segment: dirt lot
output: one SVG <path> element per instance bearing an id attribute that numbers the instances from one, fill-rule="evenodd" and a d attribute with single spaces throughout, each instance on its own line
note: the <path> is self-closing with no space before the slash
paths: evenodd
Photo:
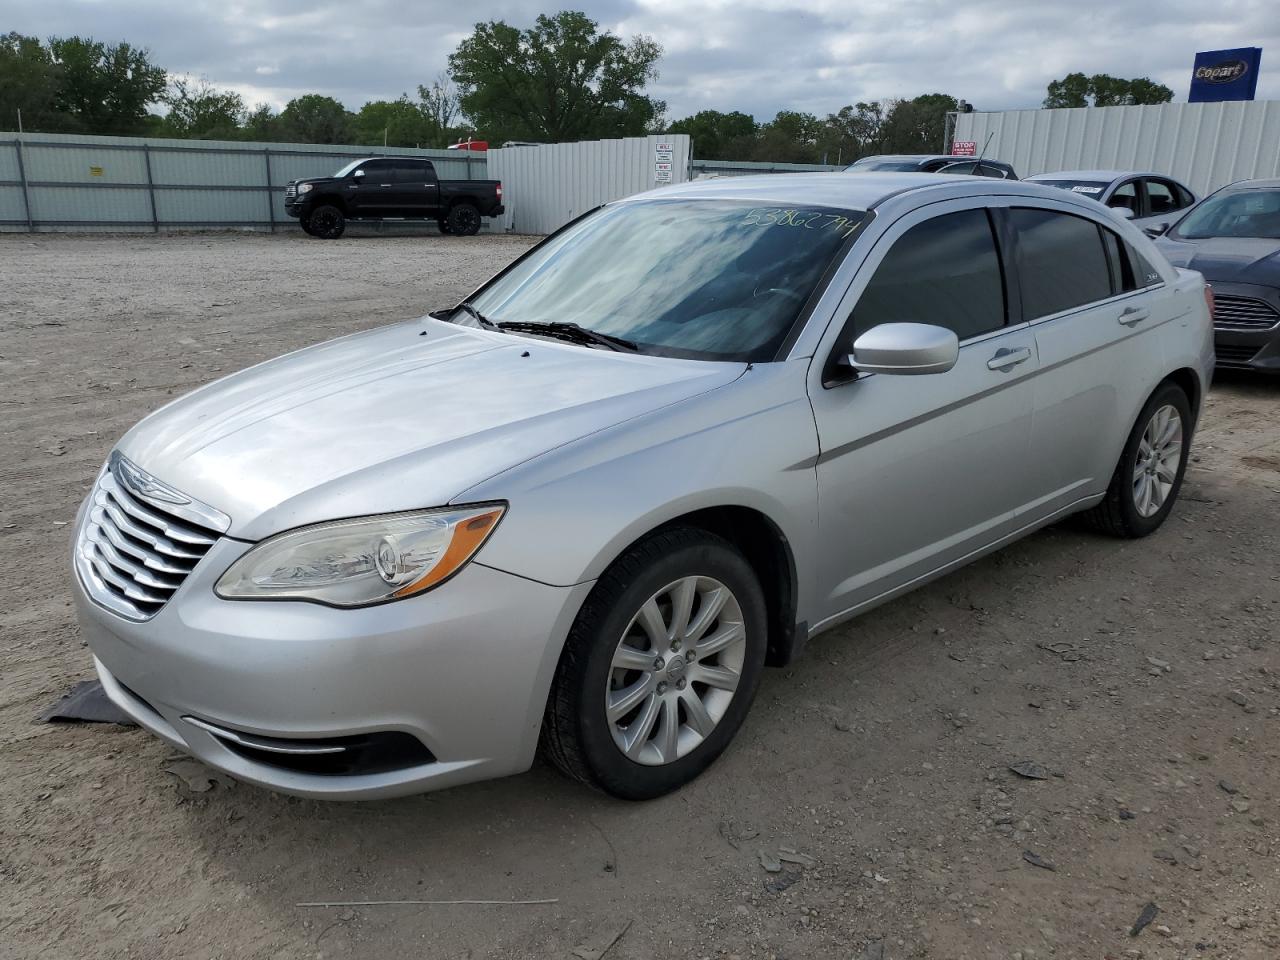
<path id="1" fill-rule="evenodd" d="M 1165 528 L 1145 542 L 1121 543 L 1063 527 L 1044 532 L 817 640 L 796 667 L 768 673 L 750 719 L 729 753 L 698 783 L 660 802 L 620 804 L 567 783 L 541 764 L 524 776 L 396 802 L 341 805 L 291 799 L 228 782 L 194 795 L 165 769 L 173 751 L 137 728 L 35 725 L 34 716 L 92 668 L 69 609 L 66 525 L 113 441 L 135 420 L 173 395 L 285 350 L 446 305 L 527 246 L 521 238 L 363 237 L 327 244 L 298 237 L 0 237 L 0 563 L 0 958 L 552 957 L 623 960 L 653 957 L 927 958 L 1277 958 L 1280 954 L 1280 669 L 1276 627 L 1280 606 L 1280 383 L 1225 377 L 1210 395 L 1183 499 Z M 551 905 L 300 907 L 302 901 L 545 898 Z M 769 874 L 760 861 L 784 847 L 813 859 Z M 1048 779 L 1022 779 L 1008 767 L 1026 759 L 1044 766 Z M 1137 937 L 1128 932 L 1149 902 L 1160 911 Z"/>

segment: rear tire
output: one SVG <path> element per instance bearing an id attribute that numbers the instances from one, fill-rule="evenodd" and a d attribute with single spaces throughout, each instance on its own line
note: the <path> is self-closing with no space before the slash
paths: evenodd
<path id="1" fill-rule="evenodd" d="M 481 219 L 478 209 L 471 203 L 457 203 L 449 210 L 447 218 L 448 233 L 462 236 L 470 236 L 478 233 L 481 223 Z"/>
<path id="2" fill-rule="evenodd" d="M 321 239 L 339 239 L 345 231 L 345 217 L 339 208 L 330 204 L 325 204 L 312 210 L 307 219 L 308 233 L 312 236 Z"/>
<path id="3" fill-rule="evenodd" d="M 606 571 L 588 596 L 567 639 L 550 692 L 541 734 L 541 750 L 564 774 L 623 799 L 649 799 L 673 791 L 696 777 L 722 753 L 744 720 L 758 685 L 766 651 L 766 608 L 762 590 L 748 562 L 725 540 L 695 528 L 677 528 L 653 535 L 634 546 Z"/>
<path id="4" fill-rule="evenodd" d="M 1103 501 L 1085 513 L 1084 518 L 1096 529 L 1121 538 L 1142 538 L 1155 531 L 1167 518 L 1180 491 L 1189 453 L 1192 423 L 1190 403 L 1184 391 L 1174 383 L 1164 383 L 1148 400 L 1131 431 Z"/>

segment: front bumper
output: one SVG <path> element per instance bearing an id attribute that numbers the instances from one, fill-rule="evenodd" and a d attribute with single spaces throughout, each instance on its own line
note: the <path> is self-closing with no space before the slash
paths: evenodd
<path id="1" fill-rule="evenodd" d="M 1215 349 L 1217 366 L 1229 369 L 1253 370 L 1263 372 L 1280 373 L 1280 329 L 1250 331 L 1215 329 Z"/>
<path id="2" fill-rule="evenodd" d="M 237 779 L 290 794 L 323 799 L 362 799 L 402 795 L 521 772 L 532 763 L 545 701 L 563 641 L 590 584 L 564 588 L 548 586 L 473 563 L 441 587 L 409 600 L 363 609 L 339 610 L 305 602 L 223 601 L 213 594 L 213 583 L 249 545 L 225 538 L 215 545 L 158 615 L 142 623 L 123 619 L 92 601 L 76 577 L 74 593 L 80 623 L 105 689 L 113 701 L 153 734 Z M 342 743 L 405 733 L 424 746 L 408 765 L 382 764 L 355 772 L 320 772 L 293 757 L 274 758 L 273 746 Z"/>

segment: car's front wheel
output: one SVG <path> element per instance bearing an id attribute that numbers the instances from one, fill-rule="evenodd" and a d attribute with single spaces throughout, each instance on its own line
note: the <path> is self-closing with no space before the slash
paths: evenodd
<path id="1" fill-rule="evenodd" d="M 1166 383 L 1156 390 L 1144 407 L 1132 429 L 1103 501 L 1085 514 L 1095 527 L 1114 535 L 1129 538 L 1143 537 L 1155 531 L 1169 514 L 1180 491 L 1188 458 L 1192 424 L 1190 403 L 1183 389 L 1172 383 Z"/>
<path id="2" fill-rule="evenodd" d="M 634 546 L 598 580 L 569 634 L 552 687 L 542 731 L 543 752 L 566 774 L 625 799 L 650 799 L 691 781 L 718 757 L 741 726 L 758 685 L 766 650 L 766 607 L 761 587 L 749 564 L 730 543 L 705 531 L 678 527 L 655 535 Z"/>
<path id="3" fill-rule="evenodd" d="M 341 210 L 334 206 L 326 204 L 315 208 L 310 214 L 307 223 L 310 235 L 322 239 L 337 239 L 341 237 L 345 229 L 345 218 Z"/>

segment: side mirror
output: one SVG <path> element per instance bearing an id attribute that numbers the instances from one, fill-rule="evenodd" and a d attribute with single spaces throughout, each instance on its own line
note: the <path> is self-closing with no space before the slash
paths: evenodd
<path id="1" fill-rule="evenodd" d="M 955 332 L 942 326 L 914 323 L 885 323 L 872 328 L 858 337 L 847 360 L 848 365 L 861 372 L 908 375 L 943 373 L 951 369 L 958 360 L 959 341 Z"/>
<path id="2" fill-rule="evenodd" d="M 1166 233 L 1170 226 L 1168 222 L 1163 222 L 1145 227 L 1144 231 L 1150 238 L 1156 238 Z"/>
<path id="3" fill-rule="evenodd" d="M 357 168 L 352 174 L 353 177 L 360 178 L 365 176 L 365 170 L 362 168 Z"/>
<path id="4" fill-rule="evenodd" d="M 1121 218 L 1128 220 L 1133 220 L 1135 217 L 1135 213 L 1131 208 L 1122 206 L 1111 207 Z"/>

